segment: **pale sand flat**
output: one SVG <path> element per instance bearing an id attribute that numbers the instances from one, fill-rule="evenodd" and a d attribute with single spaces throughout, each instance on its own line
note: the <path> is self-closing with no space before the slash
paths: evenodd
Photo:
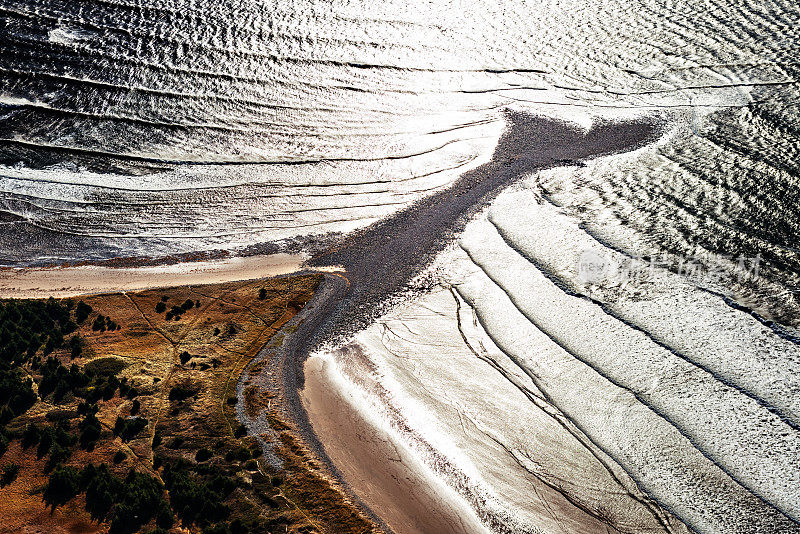
<path id="1" fill-rule="evenodd" d="M 138 267 L 114 267 L 86 266 L 43 268 L 12 268 L 0 269 L 0 298 L 27 298 L 66 297 L 87 294 L 126 291 L 134 291 L 159 287 L 217 283 L 262 278 L 287 274 L 301 270 L 303 262 L 307 259 L 305 255 L 275 254 L 183 263 L 169 265 Z"/>

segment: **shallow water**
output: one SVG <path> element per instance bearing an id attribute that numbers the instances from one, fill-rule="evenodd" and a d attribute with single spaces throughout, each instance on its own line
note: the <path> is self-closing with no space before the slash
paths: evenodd
<path id="1" fill-rule="evenodd" d="M 677 519 L 699 532 L 797 532 L 800 518 L 798 297 L 800 213 L 797 54 L 800 47 L 800 8 L 792 1 L 676 3 L 670 0 L 503 2 L 260 2 L 3 0 L 0 17 L 0 264 L 21 265 L 250 247 L 268 242 L 295 249 L 305 238 L 364 227 L 444 188 L 490 159 L 506 125 L 504 109 L 521 110 L 589 125 L 600 120 L 655 116 L 666 125 L 661 140 L 637 151 L 533 174 L 500 196 L 438 260 L 431 275 L 439 289 L 395 310 L 355 338 L 373 367 L 357 368 L 340 349 L 328 355 L 355 389 L 393 392 L 370 399 L 395 417 L 399 435 L 498 532 L 560 528 L 545 509 L 526 501 L 533 479 L 550 481 L 622 532 L 680 528 Z M 660 268 L 622 275 L 605 267 L 655 261 Z M 559 443 L 582 458 L 573 464 L 543 451 L 558 451 Z M 464 418 L 467 413 L 482 435 L 459 438 Z M 468 363 L 482 345 L 497 365 Z M 581 270 L 587 256 L 604 268 L 600 278 Z M 486 402 L 482 379 L 503 393 Z M 566 423 L 553 435 L 543 421 Z M 650 497 L 673 515 L 648 507 Z M 519 411 L 517 425 L 501 418 Z M 466 328 L 459 310 L 475 320 Z"/>
<path id="2" fill-rule="evenodd" d="M 729 253 L 762 251 L 779 270 L 798 270 L 791 242 L 795 233 L 797 132 L 797 8 L 792 2 L 712 2 L 688 5 L 662 1 L 584 3 L 580 2 L 441 2 L 409 6 L 403 2 L 218 2 L 172 1 L 98 3 L 7 0 L 0 9 L 4 33 L 0 58 L 0 210 L 25 217 L 28 223 L 2 223 L 9 234 L 39 229 L 32 244 L 4 243 L 8 262 L 33 262 L 44 253 L 35 244 L 47 241 L 53 259 L 177 252 L 205 248 L 233 248 L 308 234 L 351 229 L 396 211 L 487 159 L 503 128 L 502 108 L 527 108 L 587 122 L 592 116 L 670 112 L 687 132 L 651 161 L 639 162 L 609 185 L 604 204 L 676 250 L 699 245 Z M 663 234 L 662 219 L 680 236 Z M 73 238 L 52 240 L 48 229 Z M 768 210 L 772 224 L 762 222 Z"/>

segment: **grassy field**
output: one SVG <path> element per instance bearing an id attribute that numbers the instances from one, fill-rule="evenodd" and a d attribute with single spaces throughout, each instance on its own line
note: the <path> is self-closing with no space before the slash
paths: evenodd
<path id="1" fill-rule="evenodd" d="M 8 337 L 5 368 L 22 392 L 28 382 L 35 395 L 26 403 L 24 394 L 6 402 L 3 433 L 6 450 L 0 458 L 0 532 L 198 532 L 221 533 L 270 532 L 369 532 L 374 528 L 326 478 L 288 426 L 270 418 L 275 433 L 271 447 L 284 464 L 279 469 L 263 461 L 261 444 L 236 421 L 236 385 L 242 371 L 274 334 L 308 303 L 321 278 L 315 274 L 271 279 L 92 296 L 50 303 L 19 313 L 11 308 L 26 301 L 4 302 L 6 326 L 0 321 L 0 336 Z M 268 408 L 270 401 L 254 386 L 244 389 L 245 409 L 250 413 Z M 40 324 L 30 313 L 58 317 Z"/>

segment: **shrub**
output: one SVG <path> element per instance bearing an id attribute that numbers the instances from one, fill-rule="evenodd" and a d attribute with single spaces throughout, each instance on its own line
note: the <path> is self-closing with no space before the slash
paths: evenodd
<path id="1" fill-rule="evenodd" d="M 8 363 L 21 363 L 33 359 L 37 351 L 44 345 L 44 350 L 48 353 L 61 346 L 65 336 L 73 332 L 78 326 L 71 320 L 69 307 L 50 298 L 46 301 L 26 300 L 12 300 L 0 302 L 0 361 Z"/>
<path id="2" fill-rule="evenodd" d="M 65 503 L 78 494 L 80 490 L 80 473 L 75 467 L 69 467 L 57 466 L 50 476 L 43 493 L 43 499 L 46 504 L 54 509 L 59 506 Z"/>
<path id="3" fill-rule="evenodd" d="M 168 448 L 173 449 L 178 449 L 183 445 L 185 441 L 183 437 L 179 436 L 175 436 L 170 442 L 167 446 Z"/>
<path id="4" fill-rule="evenodd" d="M 26 449 L 33 445 L 38 444 L 41 438 L 41 432 L 38 426 L 30 422 L 23 433 L 22 438 L 22 445 L 23 449 Z"/>
<path id="5" fill-rule="evenodd" d="M 124 481 L 113 475 L 104 463 L 99 468 L 90 463 L 79 474 L 79 488 L 86 488 L 86 510 L 90 512 L 93 519 L 99 521 L 110 520 L 109 534 L 130 534 L 140 530 L 143 525 L 155 518 L 160 527 L 168 528 L 173 522 L 173 516 L 163 494 L 163 487 L 156 479 L 148 475 L 131 470 Z"/>
<path id="6" fill-rule="evenodd" d="M 71 338 L 69 343 L 71 351 L 70 358 L 74 359 L 80 356 L 82 352 L 82 344 L 83 346 L 82 339 L 77 334 Z"/>
<path id="7" fill-rule="evenodd" d="M 134 400 L 133 400 L 130 411 L 130 413 L 132 416 L 136 415 L 140 411 L 141 405 L 140 401 L 138 399 Z"/>
<path id="8" fill-rule="evenodd" d="M 95 318 L 92 324 L 92 330 L 97 331 L 106 332 L 106 319 L 104 315 L 100 314 Z"/>
<path id="9" fill-rule="evenodd" d="M 212 453 L 209 449 L 205 448 L 201 448 L 195 455 L 195 460 L 198 462 L 204 462 L 208 460 L 212 457 Z"/>
<path id="10" fill-rule="evenodd" d="M 205 481 L 191 472 L 184 466 L 180 464 L 168 468 L 164 475 L 165 484 L 169 492 L 170 500 L 177 515 L 187 524 L 195 523 L 205 525 L 225 519 L 229 515 L 229 510 L 222 502 L 226 496 L 223 491 L 216 490 L 213 484 Z"/>
<path id="11" fill-rule="evenodd" d="M 44 398 L 52 393 L 54 402 L 59 402 L 70 392 L 77 394 L 81 389 L 86 387 L 90 383 L 90 378 L 78 366 L 74 364 L 68 369 L 61 364 L 59 360 L 51 357 L 41 367 L 42 380 L 39 384 L 39 393 L 40 397 Z"/>
<path id="12" fill-rule="evenodd" d="M 41 437 L 38 444 L 37 451 L 37 458 L 41 458 L 45 456 L 50 450 L 54 442 L 53 429 L 48 427 L 42 431 Z"/>
<path id="13" fill-rule="evenodd" d="M 112 475 L 107 466 L 103 464 L 98 468 L 90 464 L 82 471 L 82 478 L 83 484 L 86 488 L 86 508 L 94 520 L 101 521 L 105 519 L 114 504 L 115 500 L 122 490 L 122 485 L 120 480 L 116 477 Z"/>
<path id="14" fill-rule="evenodd" d="M 244 462 L 252 458 L 252 453 L 247 447 L 241 446 L 236 449 L 229 451 L 225 456 L 226 461 L 231 462 L 235 460 L 239 461 Z"/>
<path id="15" fill-rule="evenodd" d="M 81 325 L 88 317 L 93 310 L 91 306 L 86 304 L 81 300 L 78 304 L 76 308 L 76 322 Z"/>
<path id="16" fill-rule="evenodd" d="M 122 463 L 126 458 L 127 460 L 127 456 L 123 451 L 119 450 L 114 454 L 113 461 L 114 464 L 118 464 Z"/>
<path id="17" fill-rule="evenodd" d="M 233 520 L 230 524 L 230 528 L 231 534 L 248 534 L 249 530 L 242 522 L 239 518 Z"/>
<path id="18" fill-rule="evenodd" d="M 79 404 L 77 410 L 78 414 L 82 415 L 95 414 L 97 413 L 99 409 L 97 405 L 85 401 L 80 403 Z"/>
<path id="19" fill-rule="evenodd" d="M 102 428 L 95 414 L 96 410 L 87 414 L 83 420 L 79 423 L 78 428 L 80 432 L 79 440 L 82 447 L 86 449 L 91 449 L 100 437 L 102 432 Z"/>
<path id="20" fill-rule="evenodd" d="M 164 532 L 174 524 L 174 516 L 169 507 L 165 505 L 160 507 L 156 515 L 156 522 L 158 526 L 158 529 Z"/>
<path id="21" fill-rule="evenodd" d="M 262 288 L 259 290 L 258 297 L 261 300 L 265 300 L 266 296 L 267 296 L 267 292 L 265 288 Z"/>
<path id="22" fill-rule="evenodd" d="M 200 387 L 196 385 L 186 384 L 179 384 L 171 388 L 168 398 L 172 402 L 180 402 L 186 399 L 195 395 L 199 392 Z"/>
<path id="23" fill-rule="evenodd" d="M 166 516 L 171 519 L 172 515 L 169 511 L 169 507 L 163 495 L 163 489 L 156 479 L 148 475 L 131 470 L 125 480 L 123 489 L 118 495 L 117 503 L 111 513 L 111 522 L 109 530 L 109 534 L 129 534 L 137 531 L 145 524 L 155 517 L 159 517 L 161 523 Z"/>
<path id="24" fill-rule="evenodd" d="M 118 417 L 115 423 L 114 430 L 114 434 L 118 436 L 125 442 L 129 441 L 141 432 L 147 426 L 148 422 L 147 418 L 137 417 L 132 417 L 126 418 Z"/>
<path id="25" fill-rule="evenodd" d="M 156 304 L 155 309 L 156 313 L 162 313 L 166 310 L 166 306 L 165 302 L 161 301 Z"/>
<path id="26" fill-rule="evenodd" d="M 17 477 L 19 472 L 19 466 L 13 462 L 9 464 L 5 464 L 0 471 L 0 487 L 3 487 L 7 485 L 12 483 Z"/>
<path id="27" fill-rule="evenodd" d="M 66 460 L 71 456 L 71 450 L 68 448 L 57 443 L 52 445 L 50 451 L 50 455 L 44 467 L 44 472 L 49 472 L 58 465 L 62 464 Z"/>
<path id="28" fill-rule="evenodd" d="M 6 410 L 6 414 L 0 417 L 5 420 L 1 422 L 5 424 L 11 419 L 25 413 L 36 401 L 36 395 L 33 390 L 31 378 L 24 377 L 20 369 L 4 369 L 0 368 L 0 406 Z"/>

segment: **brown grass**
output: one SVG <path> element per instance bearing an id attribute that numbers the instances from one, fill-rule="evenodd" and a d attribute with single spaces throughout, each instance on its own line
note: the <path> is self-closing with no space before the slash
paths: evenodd
<path id="1" fill-rule="evenodd" d="M 193 461 L 198 450 L 206 447 L 214 453 L 209 463 L 243 482 L 228 500 L 234 516 L 273 526 L 281 532 L 362 532 L 372 530 L 371 525 L 320 475 L 313 474 L 305 457 L 288 446 L 285 438 L 277 445 L 287 463 L 286 472 L 267 474 L 261 464 L 256 472 L 245 470 L 242 459 L 225 460 L 226 453 L 244 448 L 259 449 L 255 438 L 234 436 L 239 425 L 228 399 L 235 395 L 235 387 L 243 370 L 275 333 L 308 302 L 322 277 L 312 275 L 92 296 L 82 299 L 95 310 L 78 331 L 87 344 L 80 358 L 71 362 L 67 352 L 57 353 L 65 365 L 84 365 L 95 359 L 113 357 L 122 360 L 127 366 L 117 374 L 139 389 L 140 415 L 149 420 L 146 430 L 126 444 L 110 432 L 118 416 L 129 416 L 133 401 L 118 396 L 99 403 L 98 419 L 107 427 L 93 452 L 76 449 L 67 464 L 78 466 L 106 462 L 122 475 L 132 468 L 159 476 L 160 470 L 153 467 L 154 457 Z M 17 463 L 21 467 L 18 479 L 0 490 L 0 532 L 105 532 L 108 525 L 93 523 L 84 510 L 81 496 L 54 511 L 45 508 L 40 494 L 48 477 L 42 472 L 46 458 L 36 459 L 35 445 L 25 452 L 16 439 L 1 460 L 0 464 Z M 60 407 L 40 402 L 10 426 L 21 430 L 30 421 L 45 425 L 47 412 L 75 408 L 79 399 L 66 398 Z M 266 409 L 271 400 L 251 385 L 245 392 L 245 412 L 253 415 Z M 167 321 L 164 313 L 156 313 L 155 306 L 164 297 L 167 310 L 189 299 L 200 304 L 182 314 L 180 320 Z M 92 332 L 91 323 L 98 313 L 111 317 L 122 328 L 116 331 Z M 170 390 L 179 385 L 197 392 L 183 401 L 169 401 Z M 115 467 L 110 460 L 121 449 L 128 458 Z M 257 298 L 261 287 L 267 290 L 265 300 Z M 162 443 L 153 447 L 156 432 Z M 189 359 L 181 363 L 182 353 L 189 353 Z M 173 532 L 187 532 L 176 525 Z"/>

